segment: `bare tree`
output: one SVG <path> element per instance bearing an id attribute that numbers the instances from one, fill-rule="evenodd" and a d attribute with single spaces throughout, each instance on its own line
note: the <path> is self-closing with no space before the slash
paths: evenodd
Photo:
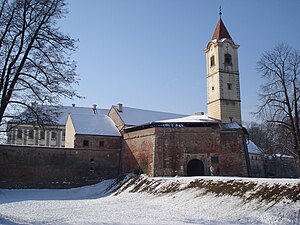
<path id="1" fill-rule="evenodd" d="M 260 72 L 265 82 L 261 87 L 259 95 L 262 104 L 259 106 L 257 115 L 266 121 L 275 125 L 278 130 L 278 137 L 277 144 L 281 148 L 283 152 L 288 152 L 296 157 L 300 158 L 300 134 L 299 119 L 300 77 L 300 55 L 299 51 L 292 48 L 285 44 L 278 44 L 272 49 L 264 53 L 257 64 L 258 71 Z"/>
<path id="2" fill-rule="evenodd" d="M 3 127 L 7 118 L 14 117 L 20 108 L 29 110 L 38 117 L 38 105 L 48 104 L 51 105 L 59 104 L 61 97 L 71 98 L 80 97 L 72 87 L 72 84 L 78 84 L 78 76 L 75 71 L 76 65 L 71 56 L 76 49 L 75 43 L 77 42 L 68 35 L 62 33 L 57 26 L 57 21 L 66 15 L 67 12 L 65 0 L 0 0 L 0 102 L 0 128 Z"/>

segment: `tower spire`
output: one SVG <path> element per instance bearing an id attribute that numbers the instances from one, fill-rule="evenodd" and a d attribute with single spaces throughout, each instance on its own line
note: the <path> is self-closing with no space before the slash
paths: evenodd
<path id="1" fill-rule="evenodd" d="M 222 10 L 220 5 L 219 8 L 219 12 L 220 20 L 222 15 Z"/>
<path id="2" fill-rule="evenodd" d="M 221 40 L 223 38 L 225 38 L 232 39 L 223 22 L 221 17 L 222 15 L 221 7 L 220 5 L 220 10 L 219 12 L 220 18 L 214 32 L 212 39 L 213 41 L 214 39 Z"/>

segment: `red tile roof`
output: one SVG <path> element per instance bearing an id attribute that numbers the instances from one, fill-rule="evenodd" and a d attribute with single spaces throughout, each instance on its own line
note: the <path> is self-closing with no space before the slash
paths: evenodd
<path id="1" fill-rule="evenodd" d="M 221 18 L 220 18 L 216 27 L 213 35 L 212 40 L 216 39 L 219 40 L 223 38 L 227 38 L 232 39 L 223 22 Z"/>

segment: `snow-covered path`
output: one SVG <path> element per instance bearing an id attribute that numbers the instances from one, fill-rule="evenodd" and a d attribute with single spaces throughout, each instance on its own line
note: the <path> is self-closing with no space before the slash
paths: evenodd
<path id="1" fill-rule="evenodd" d="M 131 192 L 129 188 L 117 195 L 112 194 L 108 194 L 107 189 L 113 182 L 112 180 L 85 187 L 66 190 L 0 190 L 0 224 L 5 224 L 9 225 L 18 224 L 210 224 L 299 224 L 300 220 L 300 206 L 299 202 L 281 201 L 273 206 L 270 204 L 261 204 L 253 201 L 248 203 L 243 202 L 241 198 L 227 195 L 219 196 L 210 193 L 202 195 L 198 190 L 192 189 L 161 195 L 155 195 L 144 192 Z M 191 181 L 191 178 L 187 179 L 182 179 L 175 178 L 171 179 L 167 179 L 163 182 L 169 185 L 174 181 L 183 183 Z M 291 181 L 295 185 L 296 180 Z M 159 184 L 155 184 L 158 189 Z"/>

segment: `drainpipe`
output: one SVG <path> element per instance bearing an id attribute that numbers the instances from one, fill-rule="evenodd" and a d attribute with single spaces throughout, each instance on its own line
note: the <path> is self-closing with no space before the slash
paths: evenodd
<path id="1" fill-rule="evenodd" d="M 246 137 L 245 138 L 245 134 L 243 134 L 243 139 L 244 151 L 246 163 L 247 169 L 247 174 L 248 172 L 247 176 L 250 177 L 252 177 L 251 170 L 250 160 L 249 157 L 248 148 L 246 142 L 248 141 Z"/>

